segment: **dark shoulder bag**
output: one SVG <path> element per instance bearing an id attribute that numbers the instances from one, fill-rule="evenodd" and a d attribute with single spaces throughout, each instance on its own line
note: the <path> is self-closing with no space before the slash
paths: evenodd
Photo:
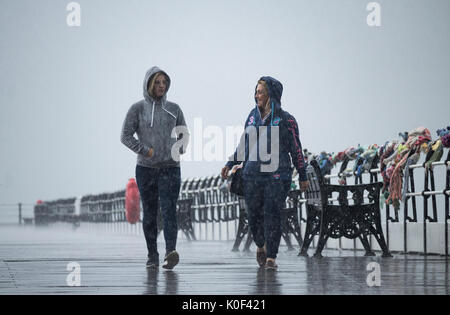
<path id="1" fill-rule="evenodd" d="M 230 192 L 235 194 L 239 196 L 244 196 L 243 182 L 242 173 L 242 169 L 244 168 L 238 168 L 232 176 L 230 188 Z"/>

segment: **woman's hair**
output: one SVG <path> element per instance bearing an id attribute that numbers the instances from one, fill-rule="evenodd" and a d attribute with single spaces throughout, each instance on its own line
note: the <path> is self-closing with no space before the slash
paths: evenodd
<path id="1" fill-rule="evenodd" d="M 259 79 L 258 84 L 261 84 L 264 88 L 266 92 L 269 96 L 269 98 L 267 100 L 266 107 L 267 105 L 270 101 L 270 97 L 267 84 L 264 80 L 260 80 Z M 255 96 L 256 94 L 256 89 L 255 91 Z"/>
<path id="2" fill-rule="evenodd" d="M 157 72 L 151 77 L 148 84 L 147 89 L 151 97 L 152 96 L 153 98 L 153 92 L 154 86 L 156 79 L 159 75 L 163 75 L 165 78 L 167 82 L 169 80 L 164 72 Z"/>
<path id="3" fill-rule="evenodd" d="M 268 93 L 268 89 L 267 84 L 264 80 L 259 80 L 258 83 L 259 84 L 263 85 L 267 93 Z"/>

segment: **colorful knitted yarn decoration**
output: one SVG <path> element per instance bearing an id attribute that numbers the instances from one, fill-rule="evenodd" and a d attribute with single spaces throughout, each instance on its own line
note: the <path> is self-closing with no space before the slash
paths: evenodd
<path id="1" fill-rule="evenodd" d="M 346 180 L 344 174 L 343 174 L 349 160 L 349 158 L 346 154 L 346 152 L 348 152 L 354 149 L 353 147 L 350 147 L 336 154 L 333 154 L 331 158 L 331 162 L 334 166 L 338 163 L 342 162 L 341 167 L 338 174 L 338 182 L 341 186 L 346 184 Z"/>
<path id="2" fill-rule="evenodd" d="M 450 126 L 447 126 L 446 130 L 445 128 L 437 130 L 437 133 L 442 143 L 443 147 L 448 148 L 450 148 Z"/>
<path id="3" fill-rule="evenodd" d="M 364 160 L 364 159 L 362 156 L 362 155 L 366 150 L 367 149 L 363 146 L 360 148 L 362 148 L 361 153 L 358 153 L 355 159 L 355 162 L 354 162 L 352 171 L 355 175 L 359 176 L 362 172 L 362 167 Z M 360 171 L 361 172 L 357 175 L 358 171 Z"/>
<path id="4" fill-rule="evenodd" d="M 348 164 L 349 161 L 357 159 L 358 156 L 364 152 L 364 148 L 359 145 L 356 147 L 352 146 L 346 149 L 341 153 L 339 153 L 340 157 L 342 158 L 342 162 L 341 167 L 339 171 L 339 176 L 338 183 L 341 185 L 346 185 L 346 177 L 348 177 L 352 176 L 354 172 L 353 169 L 348 169 L 346 168 Z M 336 160 L 332 158 L 332 162 L 333 160 L 335 161 Z"/>
<path id="5" fill-rule="evenodd" d="M 405 142 L 409 139 L 408 138 L 409 133 L 407 132 L 403 132 L 405 133 L 399 133 L 399 135 L 403 140 L 403 142 Z"/>
<path id="6" fill-rule="evenodd" d="M 332 155 L 323 151 L 324 152 L 321 152 L 319 156 L 316 157 L 316 161 L 318 162 L 321 172 L 323 176 L 331 174 L 331 171 L 334 165 L 333 166 L 332 159 Z"/>
<path id="7" fill-rule="evenodd" d="M 364 151 L 364 152 L 359 155 L 356 160 L 354 165 L 353 170 L 354 171 L 356 176 L 360 176 L 364 171 L 369 171 L 376 156 L 377 156 L 379 148 L 377 144 L 375 144 L 368 146 Z"/>
<path id="8" fill-rule="evenodd" d="M 388 142 L 381 148 L 380 149 L 380 169 L 383 180 L 383 185 L 382 192 L 384 193 L 388 191 L 388 190 L 390 179 L 391 173 L 392 175 L 393 168 L 392 167 L 392 171 L 388 172 L 389 169 L 388 165 L 390 161 L 394 159 L 397 153 L 396 152 L 396 147 L 398 146 L 398 142 L 396 140 L 392 140 L 394 141 Z"/>
<path id="9" fill-rule="evenodd" d="M 343 150 L 342 152 L 336 153 L 338 154 L 333 154 L 331 160 L 331 161 L 333 165 L 333 166 L 340 162 L 344 162 L 343 161 L 345 157 L 345 154 Z"/>
<path id="10" fill-rule="evenodd" d="M 443 140 L 439 139 L 431 143 L 428 148 L 429 148 L 426 158 L 425 167 L 427 169 L 431 169 L 432 171 L 432 163 L 440 161 L 441 158 L 443 154 L 443 146 L 442 141 Z"/>
<path id="11" fill-rule="evenodd" d="M 308 165 L 313 158 L 313 154 L 306 149 L 304 149 L 303 152 L 305 163 Z"/>
<path id="12" fill-rule="evenodd" d="M 404 176 L 404 180 L 402 198 L 402 202 L 405 202 L 406 198 L 406 195 L 409 191 L 409 175 L 410 177 L 409 167 L 412 165 L 417 164 L 418 161 L 420 157 L 420 152 L 415 152 L 417 153 L 412 154 L 407 160 L 405 167 Z"/>
<path id="13" fill-rule="evenodd" d="M 354 146 L 347 148 L 344 152 L 347 157 L 351 160 L 355 160 L 356 159 L 358 155 L 364 152 L 364 148 L 359 145 L 355 148 Z"/>
<path id="14" fill-rule="evenodd" d="M 423 148 L 422 144 L 427 144 L 431 139 L 431 135 L 429 129 L 422 127 L 420 127 L 413 130 L 409 133 L 408 139 L 405 144 L 399 145 L 393 166 L 394 168 L 391 176 L 390 177 L 389 192 L 389 196 L 385 203 L 392 203 L 396 209 L 400 208 L 399 207 L 399 203 L 401 199 L 402 195 L 402 176 L 403 170 L 407 162 L 408 158 L 415 153 L 420 153 Z"/>

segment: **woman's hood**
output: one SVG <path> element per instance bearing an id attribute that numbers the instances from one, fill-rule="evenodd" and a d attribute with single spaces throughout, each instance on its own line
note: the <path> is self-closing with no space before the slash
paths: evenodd
<path id="1" fill-rule="evenodd" d="M 283 90 L 283 85 L 279 81 L 272 77 L 268 76 L 264 76 L 259 79 L 265 82 L 267 86 L 270 99 L 274 106 L 276 110 L 281 108 L 281 98 Z M 256 88 L 258 87 L 255 87 L 255 95 L 256 93 Z M 255 102 L 257 102 L 256 99 L 255 97 Z"/>
<path id="2" fill-rule="evenodd" d="M 170 87 L 171 81 L 171 80 L 167 73 L 156 66 L 154 66 L 146 72 L 143 85 L 143 92 L 144 98 L 148 101 L 153 102 L 154 100 L 152 96 L 148 93 L 148 85 L 151 79 L 156 73 L 160 73 L 160 72 L 165 74 L 168 80 L 167 84 L 167 88 L 165 93 L 163 97 L 163 101 L 165 101 L 167 93 Z"/>

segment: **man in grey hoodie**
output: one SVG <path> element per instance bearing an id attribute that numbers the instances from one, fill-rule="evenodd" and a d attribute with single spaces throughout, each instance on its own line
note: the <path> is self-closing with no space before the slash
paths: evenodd
<path id="1" fill-rule="evenodd" d="M 179 155 L 186 152 L 189 135 L 183 113 L 178 105 L 166 100 L 167 91 L 170 87 L 171 81 L 167 73 L 156 67 L 152 67 L 145 75 L 143 90 L 144 90 L 144 99 L 132 105 L 127 114 L 122 129 L 121 142 L 130 149 L 137 154 L 136 179 L 143 206 L 143 228 L 148 250 L 147 268 L 154 268 L 159 267 L 159 255 L 157 249 L 157 220 L 158 206 L 160 206 L 163 219 L 163 227 L 166 246 L 166 253 L 163 268 L 171 269 L 179 262 L 179 256 L 176 250 L 176 246 L 178 230 L 176 212 L 176 204 L 180 190 L 181 182 Z M 137 139 L 133 136 L 137 133 Z"/>

